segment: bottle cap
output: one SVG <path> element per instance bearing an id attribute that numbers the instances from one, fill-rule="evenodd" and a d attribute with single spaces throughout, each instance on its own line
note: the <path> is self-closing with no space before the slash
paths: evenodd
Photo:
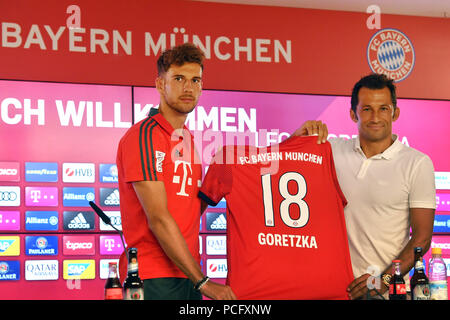
<path id="1" fill-rule="evenodd" d="M 414 250 L 416 252 L 422 252 L 423 248 L 422 250 L 422 247 L 415 247 Z"/>
<path id="2" fill-rule="evenodd" d="M 442 254 L 442 249 L 440 248 L 434 247 L 436 248 L 432 248 L 432 254 Z"/>
<path id="3" fill-rule="evenodd" d="M 401 260 L 394 260 L 391 262 L 396 263 L 401 263 Z"/>

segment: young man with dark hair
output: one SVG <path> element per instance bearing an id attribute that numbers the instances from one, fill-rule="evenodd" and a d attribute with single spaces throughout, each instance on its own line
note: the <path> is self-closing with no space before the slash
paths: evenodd
<path id="1" fill-rule="evenodd" d="M 236 299 L 230 287 L 212 282 L 201 271 L 199 263 L 199 221 L 201 213 L 206 208 L 197 196 L 202 177 L 202 169 L 194 143 L 194 139 L 184 124 L 189 113 L 195 108 L 202 90 L 203 52 L 191 44 L 184 44 L 163 52 L 157 61 L 158 73 L 155 86 L 160 94 L 159 109 L 151 109 L 149 116 L 131 127 L 122 138 L 118 146 L 117 160 L 123 231 L 128 247 L 137 247 L 138 253 L 139 273 L 144 282 L 144 299 L 185 300 L 202 300 L 202 294 L 213 299 Z M 122 282 L 126 276 L 126 259 L 123 253 L 120 259 L 120 275 Z"/>
<path id="2" fill-rule="evenodd" d="M 422 247 L 424 253 L 429 249 L 433 230 L 434 213 L 436 205 L 435 194 L 434 169 L 431 159 L 426 155 L 401 143 L 396 135 L 392 133 L 392 123 L 399 118 L 400 110 L 396 105 L 396 95 L 394 82 L 383 75 L 373 74 L 363 78 L 355 84 L 352 93 L 350 117 L 358 126 L 358 137 L 348 140 L 336 138 L 330 139 L 338 180 L 348 203 L 344 210 L 353 270 L 355 279 L 348 287 L 349 296 L 353 299 L 364 297 L 372 287 L 373 276 L 381 275 L 379 291 L 387 298 L 387 293 L 392 260 L 401 260 L 401 272 L 405 277 L 405 281 L 409 283 L 408 273 L 414 262 L 414 247 Z M 327 126 L 320 121 L 307 121 L 294 135 L 318 134 L 318 144 L 326 140 L 328 133 Z M 372 289 L 369 294 L 376 295 Z M 410 238 L 410 227 L 412 231 Z"/>

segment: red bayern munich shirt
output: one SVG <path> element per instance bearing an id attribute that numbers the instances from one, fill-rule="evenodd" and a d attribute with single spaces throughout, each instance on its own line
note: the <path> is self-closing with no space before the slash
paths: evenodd
<path id="1" fill-rule="evenodd" d="M 208 170 L 199 193 L 200 197 L 211 205 L 216 205 L 224 196 L 227 204 L 227 248 L 228 270 L 227 282 L 239 299 L 348 299 L 346 289 L 353 279 L 343 208 L 346 204 L 346 200 L 339 186 L 335 171 L 331 147 L 329 143 L 317 145 L 317 137 L 292 137 L 278 145 L 265 148 L 227 146 L 217 153 Z"/>

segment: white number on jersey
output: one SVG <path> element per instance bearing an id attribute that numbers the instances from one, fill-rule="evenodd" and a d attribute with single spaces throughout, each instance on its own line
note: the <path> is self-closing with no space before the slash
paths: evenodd
<path id="1" fill-rule="evenodd" d="M 300 174 L 296 172 L 285 172 L 280 178 L 278 182 L 278 189 L 281 195 L 284 199 L 280 204 L 279 210 L 282 221 L 289 227 L 298 228 L 304 227 L 308 223 L 309 217 L 309 208 L 307 204 L 303 199 L 306 195 L 307 187 L 305 178 Z M 275 226 L 274 219 L 273 200 L 271 182 L 271 174 L 262 175 L 262 183 L 264 207 L 265 225 L 271 227 Z M 296 204 L 299 208 L 300 214 L 298 219 L 292 219 L 289 212 L 289 207 Z M 297 184 L 298 190 L 296 194 L 290 194 L 288 190 L 288 183 L 294 180 Z"/>

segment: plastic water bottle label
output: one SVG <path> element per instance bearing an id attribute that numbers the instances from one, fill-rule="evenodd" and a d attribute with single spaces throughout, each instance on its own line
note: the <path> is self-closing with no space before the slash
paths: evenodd
<path id="1" fill-rule="evenodd" d="M 430 284 L 431 300 L 448 300 L 448 296 L 447 281 L 443 280 L 441 281 L 430 281 Z"/>

